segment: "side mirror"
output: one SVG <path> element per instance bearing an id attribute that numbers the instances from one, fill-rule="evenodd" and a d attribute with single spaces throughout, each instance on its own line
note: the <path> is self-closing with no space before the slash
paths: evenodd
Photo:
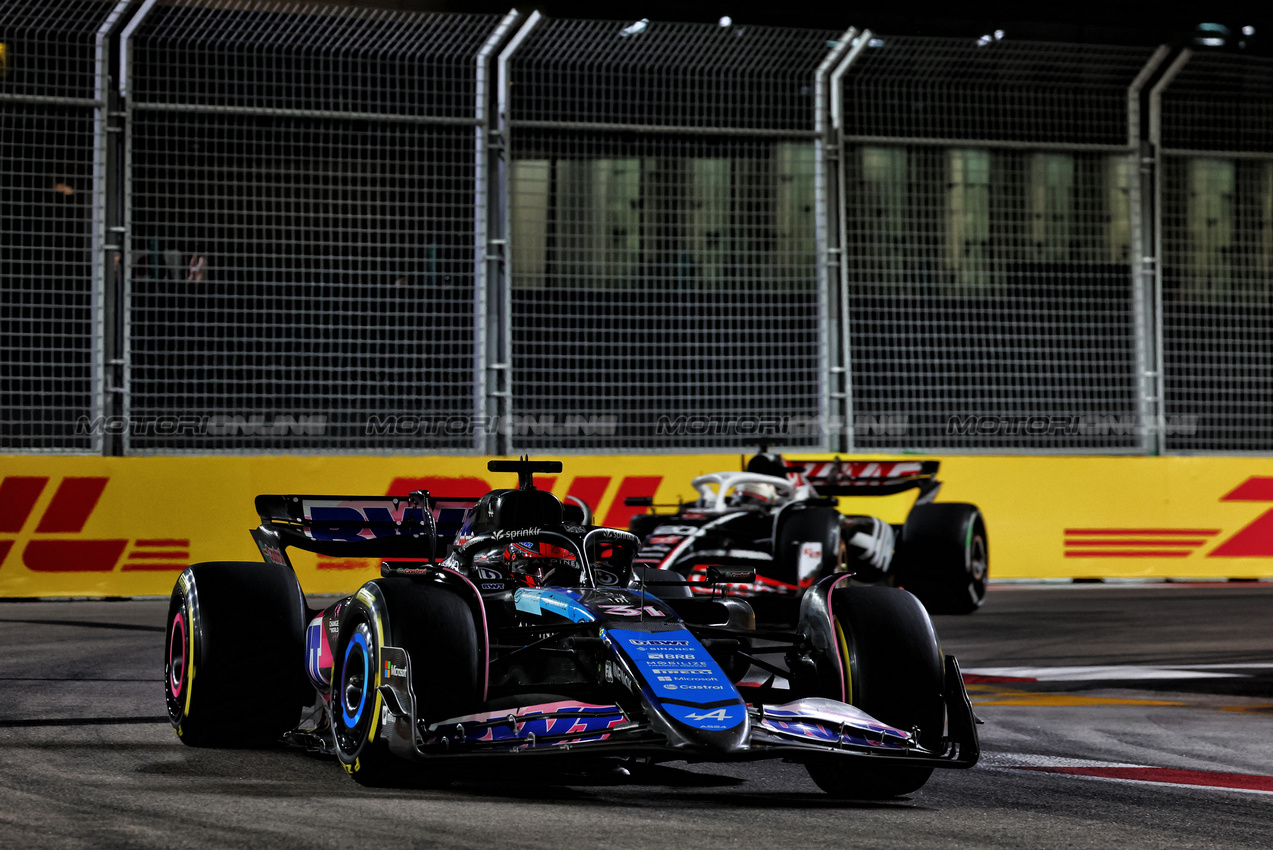
<path id="1" fill-rule="evenodd" d="M 624 499 L 625 506 L 632 507 L 652 507 L 654 498 L 646 496 L 629 496 Z"/>
<path id="2" fill-rule="evenodd" d="M 750 583 L 756 580 L 756 568 L 727 567 L 723 566 L 708 566 L 707 571 L 707 583 L 713 585 L 731 583 Z"/>

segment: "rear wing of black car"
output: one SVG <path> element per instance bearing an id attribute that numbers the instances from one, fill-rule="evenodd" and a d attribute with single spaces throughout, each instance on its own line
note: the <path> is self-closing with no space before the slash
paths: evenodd
<path id="1" fill-rule="evenodd" d="M 936 460 L 910 460 L 894 461 L 856 460 L 834 457 L 827 459 L 785 460 L 788 474 L 797 474 L 821 496 L 879 496 L 890 495 L 917 488 L 920 492 L 918 501 L 925 502 L 933 499 L 941 485 L 937 478 L 940 462 Z"/>
<path id="2" fill-rule="evenodd" d="M 424 561 L 435 561 L 460 532 L 466 512 L 477 502 L 477 498 L 433 498 L 425 491 L 418 491 L 406 497 L 314 495 L 261 495 L 254 500 L 262 524 L 251 533 L 266 562 L 289 564 L 283 550 L 289 546 L 333 557 Z"/>

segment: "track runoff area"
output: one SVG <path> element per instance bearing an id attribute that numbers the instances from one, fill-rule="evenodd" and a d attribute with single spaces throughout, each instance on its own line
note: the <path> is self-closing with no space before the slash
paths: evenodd
<path id="1" fill-rule="evenodd" d="M 0 804 L 0 834 L 10 846 L 325 846 L 352 829 L 368 840 L 446 847 L 559 847 L 564 835 L 589 846 L 652 847 L 693 838 L 699 846 L 866 846 L 1267 847 L 1273 802 L 1273 638 L 1266 613 L 1273 607 L 1273 582 L 1128 584 L 993 584 L 985 606 L 973 615 L 934 618 L 944 651 L 959 655 L 981 727 L 982 760 L 969 771 L 939 771 L 919 792 L 887 803 L 838 801 L 820 793 L 800 766 L 777 763 L 722 765 L 667 764 L 646 771 L 551 775 L 511 767 L 497 775 L 467 776 L 445 788 L 365 789 L 351 782 L 331 759 L 285 748 L 252 751 L 190 748 L 179 743 L 167 721 L 161 687 L 165 598 L 106 601 L 0 601 Z"/>

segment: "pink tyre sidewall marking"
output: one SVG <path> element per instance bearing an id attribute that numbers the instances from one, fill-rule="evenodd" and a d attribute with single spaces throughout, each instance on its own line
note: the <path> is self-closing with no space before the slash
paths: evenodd
<path id="1" fill-rule="evenodd" d="M 179 697 L 184 681 L 184 673 L 186 665 L 186 654 L 187 648 L 183 614 L 179 612 L 173 620 L 172 632 L 170 636 L 170 646 L 180 640 L 181 649 L 178 663 L 170 664 L 169 687 L 171 694 L 174 699 Z M 170 659 L 172 657 L 170 648 Z"/>

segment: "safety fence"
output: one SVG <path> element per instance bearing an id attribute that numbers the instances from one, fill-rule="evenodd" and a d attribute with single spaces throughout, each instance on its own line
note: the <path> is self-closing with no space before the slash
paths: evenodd
<path id="1" fill-rule="evenodd" d="M 1159 393 L 1167 410 L 1198 421 L 1197 432 L 1168 439 L 1168 447 L 1196 451 L 1268 450 L 1273 432 L 1273 223 L 1273 60 L 1252 58 L 1238 63 L 1224 55 L 1179 56 L 1155 93 L 1152 143 L 1158 155 L 1158 191 L 1162 214 L 1157 221 L 1161 264 L 1156 268 L 1155 291 L 1161 302 L 1160 344 L 1163 358 Z"/>
<path id="2" fill-rule="evenodd" d="M 1273 62 L 1232 53 L 984 39 L 973 42 L 835 30 L 552 19 L 533 14 L 437 14 L 236 0 L 13 0 L 0 9 L 0 326 L 0 451 L 86 454 L 622 452 L 732 450 L 763 444 L 806 450 L 1004 453 L 1258 453 L 1273 450 L 1273 322 Z"/>

